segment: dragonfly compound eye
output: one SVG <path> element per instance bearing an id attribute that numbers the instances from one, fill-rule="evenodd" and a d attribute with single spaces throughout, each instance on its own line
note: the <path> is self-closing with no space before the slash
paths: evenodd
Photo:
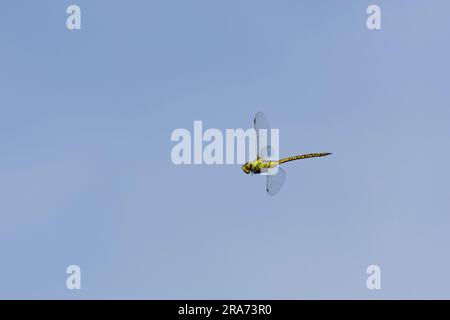
<path id="1" fill-rule="evenodd" d="M 247 163 L 246 163 L 242 166 L 242 170 L 247 174 L 251 173 L 250 172 L 249 164 Z"/>

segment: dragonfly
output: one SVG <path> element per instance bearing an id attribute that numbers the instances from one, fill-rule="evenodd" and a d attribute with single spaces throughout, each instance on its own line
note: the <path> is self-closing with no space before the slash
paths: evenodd
<path id="1" fill-rule="evenodd" d="M 284 158 L 277 160 L 272 159 L 273 150 L 271 146 L 268 142 L 270 137 L 270 128 L 266 116 L 261 112 L 257 112 L 254 118 L 254 128 L 256 132 L 257 152 L 257 158 L 254 160 L 243 164 L 242 169 L 246 174 L 263 174 L 267 176 L 266 181 L 266 190 L 268 194 L 273 195 L 277 194 L 280 190 L 284 183 L 286 178 L 286 174 L 284 170 L 280 165 L 289 162 L 297 160 L 327 156 L 333 154 L 326 152 L 305 154 Z M 264 132 L 266 139 L 263 139 L 261 132 Z"/>

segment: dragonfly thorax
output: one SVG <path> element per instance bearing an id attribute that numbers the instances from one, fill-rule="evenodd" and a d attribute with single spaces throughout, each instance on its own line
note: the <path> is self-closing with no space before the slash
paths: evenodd
<path id="1" fill-rule="evenodd" d="M 275 167 L 278 163 L 274 161 L 266 161 L 259 158 L 251 162 L 247 162 L 242 166 L 242 170 L 247 174 L 251 173 L 256 174 L 260 174 L 262 169 L 267 169 Z"/>

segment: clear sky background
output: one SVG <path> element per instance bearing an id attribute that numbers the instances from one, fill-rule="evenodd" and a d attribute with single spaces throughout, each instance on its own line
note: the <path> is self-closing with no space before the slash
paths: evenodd
<path id="1" fill-rule="evenodd" d="M 306 298 L 450 298 L 450 150 L 449 146 L 450 2 L 446 0 L 417 1 L 287 1 L 235 0 L 143 1 L 26 1 L 2 1 L 0 13 L 0 298 L 176 298 L 180 299 L 247 298 L 301 299 Z M 263 110 L 274 128 L 279 128 L 282 156 L 311 152 L 334 152 L 330 157 L 286 164 L 287 180 L 277 197 L 266 195 L 264 178 L 244 175 L 239 165 L 207 166 L 174 166 L 170 158 L 172 131 L 177 128 L 192 128 L 194 120 L 202 120 L 205 128 L 251 128 L 254 113 Z M 82 8 L 82 31 L 66 30 L 66 7 L 74 2 Z M 82 291 L 66 290 L 66 266 L 77 263 L 82 268 Z M 382 31 L 369 31 L 366 27 L 366 7 L 374 3 L 382 7 Z M 382 291 L 369 291 L 366 287 L 366 268 L 373 263 L 382 269 Z"/>

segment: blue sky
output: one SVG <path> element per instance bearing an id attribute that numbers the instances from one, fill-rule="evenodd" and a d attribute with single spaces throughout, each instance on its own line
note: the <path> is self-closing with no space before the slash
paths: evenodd
<path id="1" fill-rule="evenodd" d="M 450 5 L 448 1 L 211 1 L 6 1 L 0 7 L 0 151 L 0 253 L 0 298 L 126 298 L 153 299 L 274 298 L 278 299 L 329 298 L 450 298 L 450 232 L 449 109 Z M 287 181 L 276 197 L 266 195 L 264 178 L 244 175 L 239 165 L 207 166 L 175 166 L 170 159 L 172 130 L 193 127 L 193 120 L 202 120 L 205 128 L 250 128 L 255 111 L 264 111 L 272 127 L 280 129 L 281 156 L 324 151 L 333 153 L 333 157 L 286 164 Z M 66 30 L 66 7 L 75 2 L 82 9 L 82 31 Z M 82 271 L 82 291 L 68 291 L 65 286 L 67 265 L 78 264 Z M 375 3 L 382 8 L 382 30 L 370 31 L 366 28 L 366 6 Z M 367 290 L 365 269 L 375 263 L 382 269 L 382 291 Z"/>

